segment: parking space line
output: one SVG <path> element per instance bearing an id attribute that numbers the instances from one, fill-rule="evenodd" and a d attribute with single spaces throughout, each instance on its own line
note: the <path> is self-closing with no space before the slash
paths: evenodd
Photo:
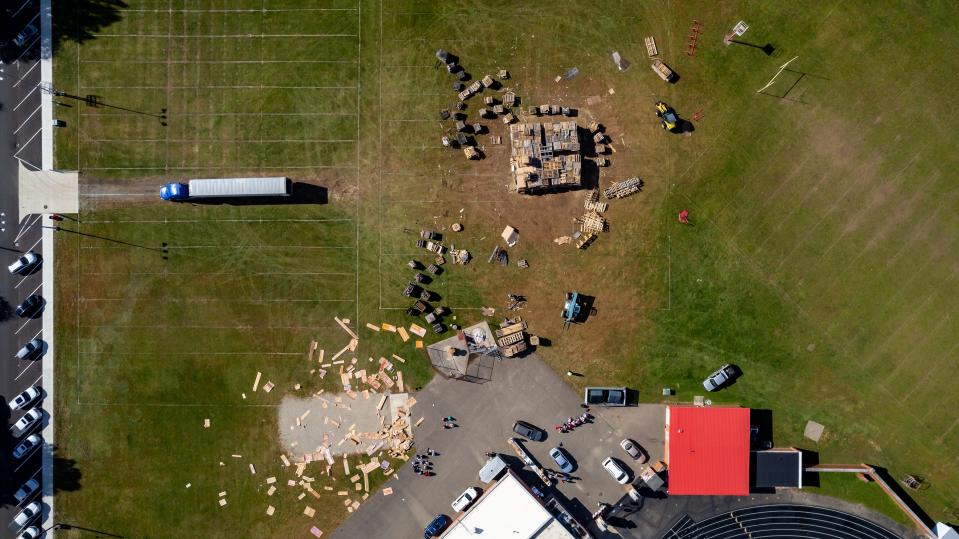
<path id="1" fill-rule="evenodd" d="M 36 92 L 39 86 L 34 86 L 28 94 L 14 107 L 14 111 L 18 110 L 21 105 L 35 92 Z"/>
<path id="2" fill-rule="evenodd" d="M 39 104 L 36 109 L 20 124 L 14 132 L 14 134 L 17 134 L 33 117 L 37 112 L 41 110 L 41 106 Z"/>
<path id="3" fill-rule="evenodd" d="M 32 222 L 28 222 L 21 226 L 19 231 L 17 235 L 14 240 L 15 243 L 19 241 L 20 237 L 26 232 L 28 228 L 34 227 L 41 217 L 43 216 L 38 214 L 33 220 Z"/>
<path id="4" fill-rule="evenodd" d="M 31 361 L 29 365 L 22 370 L 15 378 L 15 380 L 17 380 L 25 373 L 30 369 L 36 366 L 41 363 L 38 361 Z"/>
<path id="5" fill-rule="evenodd" d="M 28 319 L 27 321 L 16 330 L 14 334 L 17 335 L 32 321 L 34 321 L 34 319 Z"/>
<path id="6" fill-rule="evenodd" d="M 32 0 L 25 0 L 17 10 L 17 11 L 13 13 L 10 17 L 12 19 L 16 17 L 25 7 L 32 4 Z"/>
<path id="7" fill-rule="evenodd" d="M 32 382 L 28 387 L 32 387 L 37 385 L 43 377 L 42 372 L 41 375 L 37 377 L 37 379 Z"/>
<path id="8" fill-rule="evenodd" d="M 26 149 L 31 142 L 42 132 L 42 126 L 36 133 L 27 140 L 27 142 L 22 144 L 19 149 L 13 156 L 19 158 L 19 153 Z"/>
<path id="9" fill-rule="evenodd" d="M 43 328 L 41 326 L 41 328 L 34 336 L 31 340 L 38 338 L 42 333 L 43 332 Z"/>
<path id="10" fill-rule="evenodd" d="M 30 52 L 33 47 L 39 43 L 40 38 L 38 33 L 33 40 L 27 45 L 26 45 L 21 53 L 14 62 L 19 62 L 23 57 L 25 55 Z M 39 17 L 39 14 L 36 16 Z"/>
<path id="11" fill-rule="evenodd" d="M 22 467 L 29 462 L 29 457 L 27 457 L 14 471 L 14 473 L 18 472 L 21 467 Z M 38 470 L 40 469 L 39 467 Z"/>
<path id="12" fill-rule="evenodd" d="M 42 284 L 42 281 L 34 290 L 30 292 L 27 296 L 31 296 L 35 294 L 37 290 L 38 290 L 41 288 Z"/>

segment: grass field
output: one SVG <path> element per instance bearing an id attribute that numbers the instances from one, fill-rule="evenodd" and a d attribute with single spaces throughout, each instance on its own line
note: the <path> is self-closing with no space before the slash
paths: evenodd
<path id="1" fill-rule="evenodd" d="M 120 19 L 80 45 L 64 42 L 55 61 L 57 88 L 125 109 L 75 106 L 58 110 L 57 167 L 84 172 L 82 232 L 121 241 L 62 234 L 59 241 L 58 384 L 59 454 L 77 462 L 82 488 L 58 496 L 59 520 L 83 521 L 112 533 L 152 537 L 219 532 L 258 536 L 302 534 L 306 520 L 296 502 L 276 503 L 277 515 L 268 518 L 254 479 L 278 464 L 273 405 L 283 393 L 240 400 L 257 369 L 285 388 L 304 377 L 302 358 L 310 338 L 339 350 L 343 334 L 331 324 L 334 314 L 353 318 L 353 325 L 402 319 L 405 261 L 416 255 L 413 230 L 462 222 L 466 228 L 453 242 L 474 252 L 475 263 L 448 271 L 435 287 L 460 320 L 476 320 L 481 306 L 502 307 L 505 292 L 524 293 L 530 300 L 523 316 L 554 345 L 539 352 L 558 369 L 585 373 L 579 384 L 629 384 L 648 402 L 673 386 L 682 402 L 701 392 L 700 379 L 726 361 L 738 364 L 746 375 L 711 399 L 773 409 L 777 445 L 818 450 L 821 462 L 866 462 L 926 477 L 931 487 L 914 496 L 934 517 L 957 520 L 957 436 L 950 379 L 955 376 L 957 191 L 950 177 L 954 123 L 947 109 L 957 46 L 954 10 L 943 5 L 893 8 L 884 4 L 622 3 L 515 5 L 505 2 L 233 1 L 204 3 L 130 0 Z M 601 183 L 640 174 L 646 182 L 643 194 L 610 205 L 611 230 L 585 253 L 552 244 L 581 212 L 581 193 L 524 199 L 506 192 L 507 146 L 485 145 L 486 160 L 471 163 L 436 146 L 443 130 L 436 113 L 454 101 L 450 76 L 434 67 L 433 53 L 439 46 L 456 53 L 474 76 L 506 68 L 524 104 L 568 104 L 606 125 L 615 149 Z M 155 191 L 166 178 L 254 175 L 282 175 L 329 188 L 330 205 L 204 206 L 156 204 Z M 597 312 L 587 324 L 564 331 L 558 313 L 564 289 L 595 295 Z M 530 270 L 486 266 L 485 259 L 506 223 L 522 231 L 510 259 L 529 258 Z M 656 98 L 669 102 L 685 117 L 704 111 L 691 137 L 664 134 L 651 111 Z M 644 35 L 655 35 L 664 57 L 682 78 L 667 87 L 644 64 Z M 873 492 L 829 478 L 817 490 L 859 501 L 902 519 Z M 722 46 L 722 35 L 740 18 L 752 25 L 742 41 L 776 47 L 771 57 L 745 45 Z M 363 340 L 364 354 L 409 353 L 382 335 Z M 696 57 L 683 55 L 693 19 L 705 26 Z M 252 477 L 243 465 L 218 467 L 231 453 L 241 453 L 265 470 Z M 826 424 L 826 437 L 818 445 L 801 437 L 808 419 Z M 325 531 L 346 514 L 333 499 L 319 521 Z M 799 55 L 764 96 L 756 93 L 785 61 Z M 616 49 L 635 65 L 619 74 L 608 57 Z M 429 376 L 420 362 L 408 367 L 413 386 Z M 568 82 L 552 80 L 574 65 L 582 74 Z M 693 227 L 674 222 L 683 207 L 692 211 Z M 214 504 L 220 490 L 230 491 L 228 507 Z M 215 429 L 198 428 L 211 415 Z"/>

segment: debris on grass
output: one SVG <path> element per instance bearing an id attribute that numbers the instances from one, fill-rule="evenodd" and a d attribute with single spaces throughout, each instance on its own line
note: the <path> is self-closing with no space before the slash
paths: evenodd
<path id="1" fill-rule="evenodd" d="M 221 507 L 227 505 L 227 500 L 223 498 L 222 497 L 219 501 L 219 504 Z"/>
<path id="2" fill-rule="evenodd" d="M 256 374 L 255 381 L 254 379 L 252 391 L 256 393 L 262 374 L 259 370 Z"/>
<path id="3" fill-rule="evenodd" d="M 272 516 L 273 515 L 275 511 L 275 507 L 271 505 L 269 505 L 266 510 L 266 513 L 268 516 Z"/>
<path id="4" fill-rule="evenodd" d="M 410 333 L 414 334 L 421 338 L 425 337 L 426 333 L 426 329 L 414 323 L 412 323 L 409 328 Z"/>
<path id="5" fill-rule="evenodd" d="M 256 474 L 256 469 L 254 465 L 255 464 L 249 463 L 249 467 L 251 474 Z"/>
<path id="6" fill-rule="evenodd" d="M 273 382 L 269 381 L 268 381 L 262 388 L 264 392 L 268 393 L 272 391 L 272 390 L 275 386 Z"/>
<path id="7" fill-rule="evenodd" d="M 204 428 L 210 428 L 211 424 L 211 422 L 209 418 L 205 418 L 203 424 Z"/>
<path id="8" fill-rule="evenodd" d="M 315 515 L 316 511 L 312 507 L 308 506 L 306 506 L 304 510 L 304 514 L 308 517 L 312 518 Z"/>
<path id="9" fill-rule="evenodd" d="M 367 323 L 366 326 L 368 328 L 374 331 L 378 332 L 380 331 L 380 327 L 376 325 L 371 323 Z"/>
<path id="10" fill-rule="evenodd" d="M 320 538 L 323 534 L 323 533 L 318 527 L 314 526 L 310 528 L 310 533 L 316 537 L 316 538 Z"/>

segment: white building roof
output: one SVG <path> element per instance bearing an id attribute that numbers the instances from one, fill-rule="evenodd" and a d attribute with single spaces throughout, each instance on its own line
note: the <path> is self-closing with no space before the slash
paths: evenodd
<path id="1" fill-rule="evenodd" d="M 453 523 L 442 537 L 444 539 L 511 538 L 520 539 L 574 539 L 573 535 L 568 532 L 511 473 L 507 473 L 504 477 L 483 494 L 475 504 L 458 520 Z"/>

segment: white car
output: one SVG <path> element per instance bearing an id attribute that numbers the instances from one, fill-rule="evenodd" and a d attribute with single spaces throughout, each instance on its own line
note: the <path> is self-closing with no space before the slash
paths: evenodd
<path id="1" fill-rule="evenodd" d="M 20 257 L 14 262 L 8 266 L 8 269 L 11 274 L 20 274 L 28 271 L 40 261 L 40 255 L 32 251 L 30 251 Z"/>
<path id="2" fill-rule="evenodd" d="M 41 508 L 40 504 L 37 502 L 33 502 L 28 505 L 19 513 L 15 517 L 10 527 L 16 530 L 21 529 L 32 520 L 40 514 Z"/>
<path id="3" fill-rule="evenodd" d="M 466 509 L 478 498 L 479 494 L 478 490 L 474 487 L 470 487 L 451 503 L 451 505 L 454 511 L 460 512 Z"/>
<path id="4" fill-rule="evenodd" d="M 40 529 L 35 526 L 31 526 L 24 530 L 16 539 L 38 539 L 40 536 Z"/>
<path id="5" fill-rule="evenodd" d="M 11 428 L 11 432 L 15 438 L 18 438 L 40 421 L 43 416 L 42 411 L 38 408 L 33 408 L 25 413 Z"/>
<path id="6" fill-rule="evenodd" d="M 18 503 L 18 504 L 23 502 L 38 490 L 39 486 L 39 482 L 36 480 L 31 478 L 24 483 L 15 493 L 14 496 Z"/>
<path id="7" fill-rule="evenodd" d="M 24 360 L 34 357 L 38 351 L 42 351 L 44 342 L 40 339 L 32 339 L 17 352 L 16 357 L 17 359 Z"/>
<path id="8" fill-rule="evenodd" d="M 641 464 L 647 462 L 648 458 L 640 446 L 632 440 L 627 438 L 622 440 L 620 444 L 621 448 L 629 454 L 634 460 L 638 460 Z"/>
<path id="9" fill-rule="evenodd" d="M 36 434 L 32 434 L 15 447 L 13 451 L 13 455 L 14 459 L 18 460 L 24 457 L 34 449 L 42 445 L 43 441 L 41 436 Z"/>
<path id="10" fill-rule="evenodd" d="M 42 394 L 39 386 L 34 386 L 27 389 L 8 402 L 9 408 L 13 411 L 25 408 Z"/>
<path id="11" fill-rule="evenodd" d="M 618 462 L 611 458 L 608 458 L 603 461 L 602 466 L 618 483 L 623 484 L 629 483 L 629 475 L 627 472 Z"/>

